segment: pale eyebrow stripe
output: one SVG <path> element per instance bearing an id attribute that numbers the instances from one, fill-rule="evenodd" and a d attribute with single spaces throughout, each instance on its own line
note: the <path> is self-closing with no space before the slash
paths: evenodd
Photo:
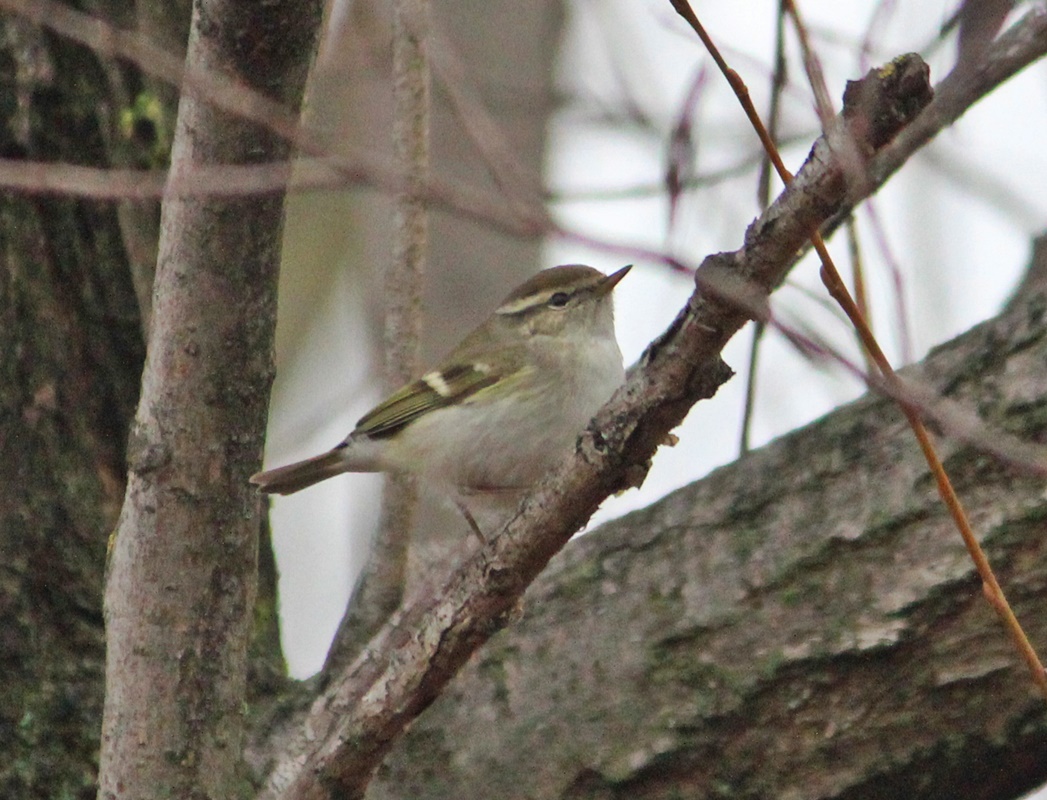
<path id="1" fill-rule="evenodd" d="M 558 291 L 563 290 L 550 290 L 537 294 L 533 294 L 505 303 L 498 308 L 495 313 L 501 315 L 509 315 L 521 312 L 533 307 L 544 304 Z"/>

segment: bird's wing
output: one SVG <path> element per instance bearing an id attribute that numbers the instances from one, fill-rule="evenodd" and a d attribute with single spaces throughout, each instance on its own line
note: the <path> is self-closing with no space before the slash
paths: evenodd
<path id="1" fill-rule="evenodd" d="M 504 377 L 489 365 L 482 363 L 455 364 L 440 370 L 435 370 L 400 389 L 361 418 L 357 424 L 354 434 L 362 433 L 377 438 L 391 434 L 435 409 L 454 403 L 459 403 L 471 396 L 499 382 Z"/>

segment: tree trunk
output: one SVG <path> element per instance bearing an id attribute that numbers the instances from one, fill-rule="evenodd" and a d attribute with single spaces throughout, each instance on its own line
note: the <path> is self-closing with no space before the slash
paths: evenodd
<path id="1" fill-rule="evenodd" d="M 367 794 L 373 798 L 527 797 L 532 798 L 804 797 L 869 798 L 1011 798 L 1047 779 L 1047 711 L 990 606 L 901 413 L 892 401 L 869 396 L 569 545 L 527 593 L 522 618 L 484 647 L 396 748 Z M 1047 239 L 1040 241 L 1033 275 L 1005 313 L 941 348 L 903 378 L 925 382 L 950 400 L 978 410 L 986 424 L 1030 442 L 1047 437 Z M 1043 480 L 946 436 L 941 453 L 1016 611 L 1041 654 L 1047 647 L 1047 547 Z"/>
<path id="2" fill-rule="evenodd" d="M 99 777 L 101 798 L 243 797 L 250 791 L 242 758 L 248 651 L 256 592 L 261 505 L 258 492 L 247 480 L 260 464 L 272 373 L 272 348 L 283 215 L 283 192 L 277 191 L 235 198 L 179 196 L 178 178 L 214 164 L 270 164 L 286 175 L 292 145 L 278 128 L 296 117 L 320 25 L 321 3 L 286 0 L 257 5 L 243 0 L 196 0 L 171 160 L 172 189 L 164 199 L 147 359 L 128 454 L 128 487 L 112 547 L 105 589 L 106 685 Z M 251 88 L 282 111 L 266 110 L 264 122 L 219 105 L 212 90 L 229 81 L 241 96 Z"/>
<path id="3" fill-rule="evenodd" d="M 0 618 L 0 668 L 5 686 L 0 695 L 0 796 L 14 798 L 94 798 L 104 656 L 101 603 L 106 543 L 116 521 L 123 492 L 126 433 L 137 399 L 144 348 L 136 298 L 114 205 L 59 197 L 30 197 L 0 192 L 0 443 L 4 454 L 0 462 Z M 18 109 L 0 129 L 0 151 L 5 157 L 100 166 L 132 163 L 154 145 L 147 130 L 138 138 L 124 138 L 119 122 L 141 87 L 134 68 L 100 62 L 87 49 L 4 14 L 0 98 L 5 109 Z M 97 9 L 122 23 L 133 13 L 132 3 L 112 2 Z"/>

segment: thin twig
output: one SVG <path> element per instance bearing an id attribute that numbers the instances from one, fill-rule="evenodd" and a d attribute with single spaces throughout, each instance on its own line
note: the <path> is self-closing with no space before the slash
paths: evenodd
<path id="1" fill-rule="evenodd" d="M 913 339 L 905 293 L 906 286 L 904 273 L 891 245 L 889 237 L 877 209 L 878 205 L 874 198 L 870 198 L 863 208 L 872 229 L 872 236 L 878 247 L 881 256 L 885 261 L 892 285 L 894 301 L 894 323 L 899 342 L 898 347 L 902 365 L 910 363 L 915 359 L 914 352 Z"/>
<path id="2" fill-rule="evenodd" d="M 900 407 L 913 431 L 936 482 L 940 496 L 947 507 L 982 580 L 987 599 L 1000 617 L 1020 654 L 1026 663 L 1034 682 L 1047 701 L 1047 674 L 1038 656 L 1010 606 L 977 539 L 967 515 L 935 449 L 929 433 L 915 408 L 903 403 Z M 824 243 L 819 234 L 812 236 L 812 242 L 822 261 L 822 279 L 831 295 L 842 307 L 859 333 L 865 347 L 882 373 L 886 383 L 891 386 L 898 382 L 897 376 L 847 290 L 834 266 Z"/>
<path id="3" fill-rule="evenodd" d="M 543 199 L 542 187 L 534 180 L 533 171 L 526 167 L 499 123 L 480 99 L 475 96 L 474 79 L 448 39 L 440 34 L 439 29 L 431 27 L 428 34 L 432 44 L 429 60 L 432 72 L 440 91 L 446 92 L 451 109 L 468 137 L 476 147 L 491 178 L 511 206 L 518 204 L 523 208 L 541 206 Z"/>
<path id="4" fill-rule="evenodd" d="M 857 228 L 857 222 L 853 214 L 845 226 L 850 259 L 855 302 L 863 318 L 872 328 L 870 308 L 868 300 L 863 264 L 862 250 Z M 875 367 L 867 351 L 862 346 L 859 338 L 858 344 L 866 363 L 866 371 L 871 374 L 875 371 Z"/>
<path id="5" fill-rule="evenodd" d="M 675 10 L 691 25 L 735 93 L 739 97 L 744 111 L 757 134 L 775 169 L 784 182 L 788 183 L 793 177 L 785 166 L 770 134 L 764 125 L 750 98 L 747 86 L 738 74 L 726 62 L 718 49 L 698 19 L 687 0 L 670 0 Z"/>
<path id="6" fill-rule="evenodd" d="M 418 189 L 429 180 L 430 74 L 427 40 L 429 28 L 429 0 L 396 0 L 394 9 L 393 76 L 394 114 L 393 136 L 396 168 L 407 177 L 405 186 L 395 197 L 393 261 L 385 277 L 384 362 L 384 388 L 388 394 L 417 376 L 422 317 L 422 283 L 428 247 L 428 208 Z M 385 601 L 385 617 L 393 613 L 400 604 L 407 571 L 408 546 L 418 499 L 417 481 L 407 476 L 391 476 L 386 479 L 380 522 L 371 557 L 371 578 L 378 580 L 377 596 Z M 377 631 L 377 627 L 367 632 L 367 640 Z"/>
<path id="7" fill-rule="evenodd" d="M 769 133 L 773 140 L 778 141 L 781 116 L 781 101 L 784 88 L 787 82 L 787 61 L 785 55 L 785 17 L 784 0 L 779 3 L 776 19 L 775 65 L 771 81 L 771 95 L 768 116 Z M 753 326 L 745 388 L 745 395 L 739 449 L 741 456 L 749 451 L 752 423 L 755 407 L 759 352 L 766 330 L 764 321 L 756 320 Z M 772 173 L 769 156 L 764 150 L 758 180 L 757 195 L 760 209 L 765 210 L 770 202 L 771 179 Z"/>

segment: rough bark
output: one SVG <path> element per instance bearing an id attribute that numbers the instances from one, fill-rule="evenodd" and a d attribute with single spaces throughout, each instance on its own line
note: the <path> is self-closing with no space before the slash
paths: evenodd
<path id="1" fill-rule="evenodd" d="M 637 512 L 573 542 L 527 592 L 522 618 L 486 646 L 393 751 L 368 794 L 370 798 L 528 797 L 537 800 L 732 796 L 746 798 L 1009 798 L 1047 781 L 1047 710 L 989 605 L 901 412 L 884 398 L 866 397 Z M 1019 297 L 1000 317 L 961 336 L 903 375 L 977 411 L 987 425 L 1036 443 L 1047 437 L 1047 237 Z M 1019 617 L 1042 654 L 1047 648 L 1047 545 L 1043 480 L 945 436 L 940 442 L 946 462 Z"/>
<path id="2" fill-rule="evenodd" d="M 123 491 L 125 434 L 136 402 L 144 350 L 136 300 L 113 206 L 61 197 L 32 197 L 0 192 L 0 474 L 0 700 L 0 796 L 7 798 L 94 798 L 102 694 L 103 650 L 101 599 L 106 542 L 116 520 Z M 7 158 L 106 166 L 129 163 L 146 144 L 122 138 L 118 119 L 140 84 L 133 67 L 101 62 L 84 48 L 44 32 L 14 16 L 0 15 L 0 103 L 6 110 L 0 132 L 0 151 Z M 131 3 L 98 3 L 97 12 L 120 22 L 131 14 Z"/>
<path id="3" fill-rule="evenodd" d="M 241 759 L 248 642 L 255 597 L 260 503 L 246 478 L 259 467 L 268 396 L 283 205 L 282 193 L 272 193 L 238 199 L 173 197 L 164 202 L 149 348 L 129 451 L 128 488 L 111 554 L 106 587 L 106 693 L 99 782 L 101 797 L 238 797 L 248 792 Z M 319 26 L 321 3 L 275 2 L 260 5 L 232 0 L 201 0 L 195 6 L 186 63 L 200 74 L 234 76 L 291 109 L 298 107 Z M 208 104 L 193 86 L 181 98 L 171 163 L 174 178 L 200 164 L 278 162 L 288 158 L 289 143 L 266 127 L 237 118 Z"/>

